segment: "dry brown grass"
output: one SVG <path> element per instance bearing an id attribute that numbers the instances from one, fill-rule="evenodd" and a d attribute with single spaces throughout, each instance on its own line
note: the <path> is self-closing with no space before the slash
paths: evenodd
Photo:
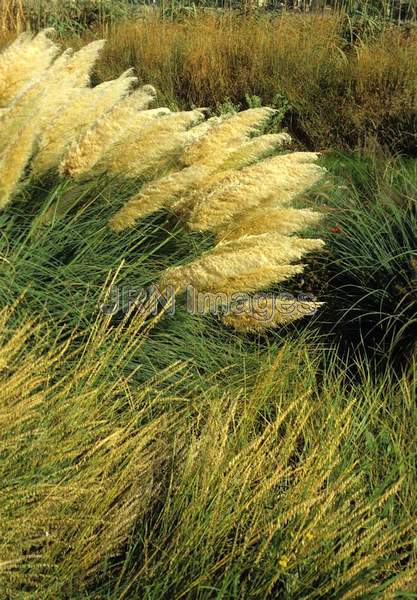
<path id="1" fill-rule="evenodd" d="M 247 95 L 258 95 L 267 104 L 275 104 L 286 113 L 285 122 L 305 141 L 312 146 L 319 147 L 364 145 L 371 138 L 398 150 L 415 151 L 417 147 L 416 135 L 417 111 L 416 83 L 417 79 L 417 30 L 405 31 L 398 28 L 388 28 L 369 39 L 357 42 L 353 47 L 347 43 L 344 33 L 346 24 L 342 17 L 334 15 L 306 16 L 285 15 L 276 19 L 239 18 L 231 14 L 203 15 L 183 23 L 163 21 L 157 18 L 119 24 L 105 34 L 109 41 L 97 71 L 98 77 L 106 79 L 133 65 L 142 82 L 152 81 L 166 102 L 177 102 L 181 107 L 198 106 L 219 106 L 228 98 L 245 107 Z"/>
<path id="2" fill-rule="evenodd" d="M 12 31 L 20 31 L 24 28 L 25 18 L 24 10 L 22 0 L 0 0 L 0 32 L 1 34 Z"/>
<path id="3" fill-rule="evenodd" d="M 240 17 L 233 13 L 200 13 L 198 17 L 180 22 L 165 20 L 155 15 L 133 21 L 125 21 L 84 33 L 83 38 L 66 36 L 62 44 L 78 47 L 92 39 L 106 37 L 109 42 L 95 73 L 99 80 L 112 78 L 131 66 L 135 68 L 142 84 L 151 81 L 157 89 L 162 102 L 185 108 L 196 106 L 219 107 L 228 99 L 244 108 L 248 103 L 247 97 L 259 96 L 265 104 L 277 106 L 284 116 L 284 122 L 301 141 L 316 149 L 334 147 L 355 148 L 377 143 L 395 151 L 417 153 L 417 62 L 417 28 L 389 26 L 352 44 L 343 14 L 303 15 L 286 14 L 278 18 Z M 0 48 L 14 36 L 0 26 Z"/>

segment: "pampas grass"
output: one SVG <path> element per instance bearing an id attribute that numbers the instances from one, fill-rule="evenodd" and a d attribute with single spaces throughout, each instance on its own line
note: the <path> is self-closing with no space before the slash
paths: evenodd
<path id="1" fill-rule="evenodd" d="M 177 112 L 165 115 L 144 125 L 137 131 L 133 128 L 127 130 L 127 136 L 118 142 L 109 154 L 106 162 L 108 171 L 117 174 L 122 174 L 128 177 L 137 177 L 147 174 L 156 175 L 163 168 L 168 166 L 177 156 L 187 141 L 187 129 L 193 125 L 201 121 L 204 117 L 200 110 Z"/>
<path id="2" fill-rule="evenodd" d="M 17 134 L 12 137 L 5 149 L 0 156 L 0 208 L 3 209 L 9 202 L 13 193 L 16 191 L 26 166 L 32 154 L 38 129 L 28 122 L 22 127 L 21 127 Z"/>
<path id="3" fill-rule="evenodd" d="M 139 219 L 162 208 L 170 208 L 191 230 L 216 232 L 218 243 L 214 248 L 190 264 L 170 270 L 162 278 L 162 284 L 172 283 L 178 289 L 188 284 L 206 292 L 257 291 L 300 273 L 303 267 L 292 264 L 307 252 L 321 248 L 323 244 L 317 240 L 303 240 L 290 235 L 319 220 L 315 213 L 286 208 L 297 196 L 323 178 L 324 170 L 315 164 L 319 155 L 302 151 L 273 156 L 292 140 L 286 133 L 262 135 L 266 123 L 276 112 L 270 108 L 264 107 L 207 119 L 203 109 L 175 112 L 162 108 L 148 108 L 156 95 L 151 85 L 134 90 L 136 79 L 129 69 L 116 79 L 91 87 L 90 73 L 105 43 L 101 40 L 92 42 L 74 53 L 70 50 L 63 52 L 43 33 L 35 37 L 21 36 L 0 55 L 0 78 L 2 82 L 4 111 L 0 117 L 2 136 L 0 140 L 0 206 L 4 208 L 25 180 L 35 180 L 51 174 L 87 179 L 99 174 L 132 181 L 138 191 L 110 219 L 109 226 L 115 233 L 134 226 Z M 73 201 L 64 194 L 42 217 L 45 224 L 51 216 L 70 209 Z M 12 57 L 20 62 L 19 80 L 11 78 L 10 67 Z M 34 54 L 37 58 L 34 73 L 24 67 Z"/>
<path id="4" fill-rule="evenodd" d="M 284 208 L 271 206 L 268 206 L 248 211 L 244 211 L 236 216 L 229 224 L 220 229 L 217 233 L 217 237 L 219 241 L 225 240 L 238 239 L 246 235 L 250 232 L 252 235 L 261 234 L 269 230 L 285 235 L 289 235 L 301 231 L 307 227 L 317 225 L 322 217 L 320 213 L 307 209 Z"/>
<path id="5" fill-rule="evenodd" d="M 31 80 L 41 76 L 50 65 L 54 58 L 59 53 L 59 49 L 48 37 L 48 33 L 52 30 L 46 30 L 41 32 L 33 38 L 28 34 L 22 34 L 1 53 L 0 66 L 0 107 L 4 108 L 26 87 Z"/>
<path id="6" fill-rule="evenodd" d="M 144 111 L 155 98 L 156 92 L 152 86 L 145 86 L 132 92 L 127 98 L 123 99 L 97 120 L 94 126 L 90 128 L 80 140 L 74 143 L 59 166 L 61 175 L 76 177 L 86 173 L 90 173 L 99 161 L 118 140 L 123 137 L 125 131 L 132 126 L 132 122 L 137 115 L 138 111 Z"/>
<path id="7" fill-rule="evenodd" d="M 0 310 L 0 480 L 0 588 L 5 598 L 208 598 L 346 598 L 407 596 L 415 592 L 416 491 L 413 446 L 416 436 L 416 365 L 403 375 L 389 370 L 373 381 L 366 360 L 359 363 L 355 381 L 338 356 L 311 337 L 311 331 L 294 339 L 279 335 L 256 341 L 228 332 L 221 324 L 178 308 L 174 318 L 143 321 L 143 311 L 134 308 L 126 315 L 96 313 L 113 307 L 114 297 L 104 282 L 110 269 L 109 284 L 146 286 L 153 281 L 174 281 L 179 289 L 192 280 L 205 301 L 208 291 L 226 305 L 232 290 L 244 290 L 245 304 L 220 317 L 238 331 L 255 333 L 290 321 L 287 301 L 266 296 L 266 315 L 258 296 L 248 298 L 247 291 L 263 289 L 302 271 L 301 261 L 309 251 L 321 251 L 321 241 L 296 237 L 303 227 L 314 227 L 318 214 L 290 206 L 295 195 L 322 175 L 313 155 L 264 156 L 272 151 L 259 126 L 223 148 L 221 161 L 214 155 L 187 165 L 181 160 L 228 119 L 181 123 L 169 161 L 155 154 L 157 175 L 150 172 L 128 181 L 123 175 L 95 178 L 112 153 L 122 152 L 127 126 L 115 127 L 114 117 L 131 95 L 111 103 L 82 132 L 66 133 L 62 161 L 37 179 L 32 169 L 46 132 L 84 93 L 89 95 L 88 68 L 77 72 L 69 52 L 18 93 L 3 113 L 10 136 L 2 137 L 3 182 L 0 247 L 3 307 L 27 290 L 18 307 Z M 147 110 L 149 88 L 132 100 L 134 127 L 163 122 L 162 109 Z M 116 232 L 105 225 L 126 199 L 137 196 L 131 231 Z M 70 197 L 79 204 L 60 221 L 40 222 L 50 206 Z M 190 231 L 188 220 L 198 220 L 198 191 L 205 189 L 205 205 L 200 207 L 209 236 Z M 225 190 L 231 181 L 244 192 L 230 199 L 225 220 L 219 217 L 218 203 L 228 206 Z M 172 212 L 138 223 L 141 201 L 149 212 L 168 205 Z M 292 316 L 302 317 L 319 305 L 294 303 Z M 367 242 L 380 254 L 381 227 Z M 121 81 L 100 88 L 110 94 Z M 9 109 L 23 117 L 14 125 Z M 298 188 L 293 181 L 303 173 L 305 177 Z M 93 142 L 89 168 L 89 131 Z M 383 264 L 393 265 L 389 252 Z M 262 168 L 268 172 L 262 185 Z"/>
<path id="8" fill-rule="evenodd" d="M 241 303 L 238 310 L 222 316 L 222 322 L 239 332 L 262 332 L 268 329 L 273 329 L 312 314 L 321 307 L 321 303 L 317 302 L 304 301 L 304 302 L 293 299 L 263 298 L 254 296 L 254 297 Z"/>
<path id="9" fill-rule="evenodd" d="M 137 79 L 131 76 L 129 71 L 110 83 L 106 82 L 92 89 L 88 88 L 79 90 L 52 121 L 48 128 L 44 130 L 36 157 L 32 164 L 32 171 L 35 176 L 41 175 L 58 166 L 70 144 L 91 127 L 94 122 L 123 98 Z"/>
<path id="10" fill-rule="evenodd" d="M 265 205 L 276 206 L 286 206 L 299 194 L 315 184 L 323 177 L 324 171 L 311 161 L 318 156 L 312 153 L 293 153 L 287 155 L 273 157 L 238 171 L 228 171 L 221 177 L 220 182 L 211 183 L 194 193 L 195 202 L 188 220 L 190 227 L 195 230 L 205 230 L 216 231 L 232 220 L 239 213 Z"/>
<path id="11" fill-rule="evenodd" d="M 258 235 L 248 235 L 232 241 L 219 243 L 212 249 L 190 264 L 172 268 L 167 270 L 161 282 L 162 287 L 171 286 L 180 291 L 184 291 L 188 284 L 203 292 L 232 294 L 238 292 L 256 291 L 266 288 L 275 282 L 281 282 L 302 271 L 302 266 L 290 264 L 309 252 L 321 249 L 323 245 L 322 240 L 304 239 L 295 238 L 272 233 L 265 233 Z"/>

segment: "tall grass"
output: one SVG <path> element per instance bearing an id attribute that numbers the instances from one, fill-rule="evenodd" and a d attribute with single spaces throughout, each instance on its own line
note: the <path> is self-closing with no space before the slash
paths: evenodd
<path id="1" fill-rule="evenodd" d="M 11 33 L 19 32 L 24 28 L 25 22 L 25 12 L 22 0 L 1 0 L 0 5 L 0 32 L 2 35 L 6 32 L 13 32 Z"/>
<path id="2" fill-rule="evenodd" d="M 380 26 L 357 25 L 343 14 L 305 15 L 283 14 L 278 17 L 256 16 L 243 18 L 233 12 L 203 13 L 179 22 L 167 20 L 156 14 L 139 19 L 96 25 L 95 31 L 74 32 L 62 29 L 64 45 L 78 45 L 94 38 L 106 37 L 109 41 L 96 72 L 97 80 L 108 80 L 133 65 L 142 83 L 153 82 L 165 104 L 182 108 L 205 106 L 217 109 L 227 103 L 243 108 L 265 103 L 278 109 L 285 125 L 306 145 L 312 148 L 363 148 L 372 143 L 382 144 L 394 152 L 416 153 L 417 105 L 416 92 L 417 70 L 414 58 L 417 52 L 417 32 L 412 23 L 406 28 L 384 23 Z M 7 32 L 3 44 L 11 38 Z"/>
<path id="3" fill-rule="evenodd" d="M 396 381 L 387 374 L 377 384 L 371 384 L 364 367 L 361 384 L 350 390 L 341 365 L 327 357 L 326 367 L 319 370 L 320 352 L 301 340 L 264 350 L 247 373 L 245 353 L 237 363 L 240 375 L 235 384 L 221 387 L 214 376 L 199 383 L 187 366 L 175 365 L 140 384 L 135 376 L 141 364 L 142 345 L 147 334 L 140 318 L 110 329 L 108 319 L 92 322 L 87 330 L 60 341 L 46 322 L 11 325 L 12 311 L 2 312 L 2 421 L 1 568 L 0 583 L 5 596 L 74 597 L 91 592 L 93 597 L 201 598 L 234 596 L 243 593 L 251 597 L 363 597 L 364 593 L 386 598 L 414 589 L 416 570 L 413 541 L 415 534 L 415 474 L 411 449 L 415 433 L 415 400 L 407 380 Z"/>
<path id="4" fill-rule="evenodd" d="M 13 201 L 17 191 L 28 183 L 63 175 L 70 175 L 79 181 L 81 190 L 86 182 L 100 174 L 129 181 L 136 192 L 121 209 L 113 214 L 108 224 L 115 234 L 132 227 L 142 218 L 163 208 L 169 209 L 183 220 L 191 230 L 217 233 L 216 247 L 194 263 L 170 269 L 159 283 L 163 289 L 174 288 L 177 293 L 192 285 L 197 292 L 230 294 L 259 291 L 276 281 L 283 281 L 303 270 L 302 265 L 293 265 L 306 254 L 322 247 L 323 243 L 315 239 L 300 239 L 293 235 L 320 217 L 316 213 L 287 208 L 297 196 L 320 181 L 325 172 L 316 163 L 317 153 L 297 152 L 269 156 L 291 141 L 288 134 L 260 135 L 262 127 L 277 113 L 273 109 L 260 107 L 234 114 L 205 120 L 203 109 L 172 112 L 167 108 L 146 110 L 155 97 L 154 87 L 147 86 L 131 91 L 136 80 L 128 69 L 118 78 L 93 87 L 89 86 L 91 70 L 103 45 L 103 40 L 92 42 L 73 55 L 71 49 L 58 56 L 60 50 L 47 36 L 48 29 L 33 37 L 22 35 L 0 55 L 0 103 L 5 107 L 1 116 L 0 161 L 0 208 L 4 208 Z M 39 219 L 48 224 L 79 199 L 70 194 L 60 196 Z M 295 302 L 295 310 L 283 317 L 278 306 L 270 325 L 278 326 L 282 320 L 293 320 L 305 314 L 307 308 Z M 268 209 L 274 212 L 275 222 L 263 217 Z"/>
<path id="5" fill-rule="evenodd" d="M 256 97 L 280 110 L 285 124 L 304 142 L 315 148 L 341 147 L 345 148 L 362 147 L 370 140 L 388 146 L 392 151 L 416 152 L 416 93 L 417 71 L 415 56 L 417 52 L 417 32 L 388 26 L 368 37 L 351 40 L 351 31 L 344 18 L 336 15 L 297 16 L 289 14 L 276 18 L 240 18 L 233 14 L 203 15 L 178 23 L 155 18 L 120 24 L 105 32 L 109 42 L 96 72 L 99 79 L 108 79 L 129 66 L 134 66 L 141 81 L 152 81 L 166 102 L 184 107 L 197 106 L 220 107 L 227 97 L 232 103 L 245 107 Z"/>
<path id="6" fill-rule="evenodd" d="M 20 31 L 25 28 L 34 31 L 38 31 L 44 28 L 53 27 L 63 34 L 76 34 L 95 26 L 108 24 L 120 19 L 130 17 L 136 14 L 136 7 L 128 0 L 124 0 L 117 2 L 110 0 L 0 0 L 0 30 Z"/>

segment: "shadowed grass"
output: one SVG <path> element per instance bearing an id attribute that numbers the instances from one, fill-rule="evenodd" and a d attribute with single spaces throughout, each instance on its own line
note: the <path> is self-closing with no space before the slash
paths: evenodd
<path id="1" fill-rule="evenodd" d="M 417 188 L 417 173 L 415 161 L 364 159 L 335 154 L 324 161 L 335 177 L 333 188 L 319 197 L 320 204 L 327 206 L 328 218 L 322 235 L 326 240 L 328 252 L 325 262 L 319 259 L 310 267 L 310 271 L 315 269 L 319 296 L 327 302 L 327 307 L 317 316 L 326 329 L 330 328 L 335 340 L 351 352 L 362 352 L 377 364 L 392 363 L 403 369 L 407 364 L 407 358 L 415 353 L 417 307 L 416 302 L 416 257 L 417 241 L 415 228 Z"/>

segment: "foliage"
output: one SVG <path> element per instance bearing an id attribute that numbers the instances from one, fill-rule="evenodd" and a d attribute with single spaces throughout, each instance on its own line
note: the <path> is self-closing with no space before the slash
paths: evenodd
<path id="1" fill-rule="evenodd" d="M 377 365 L 394 364 L 403 369 L 407 364 L 406 356 L 414 355 L 417 329 L 416 278 L 417 241 L 415 228 L 417 188 L 417 174 L 415 161 L 387 160 L 380 158 L 367 159 L 334 154 L 327 159 L 326 163 L 335 175 L 335 186 L 319 199 L 320 205 L 327 204 L 328 218 L 323 232 L 329 252 L 325 261 L 315 260 L 316 277 L 323 283 L 321 290 L 314 290 L 319 297 L 326 300 L 327 309 L 318 317 L 326 331 L 330 329 L 335 340 L 351 352 L 359 352 Z"/>

